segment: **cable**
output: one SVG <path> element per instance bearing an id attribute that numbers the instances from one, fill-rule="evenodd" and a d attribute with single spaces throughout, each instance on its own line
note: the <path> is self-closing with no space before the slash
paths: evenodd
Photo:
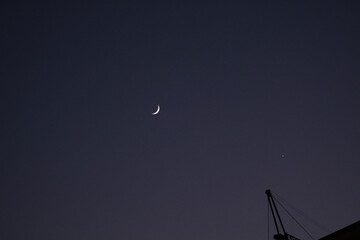
<path id="1" fill-rule="evenodd" d="M 267 240 L 269 240 L 269 202 L 267 202 Z"/>
<path id="2" fill-rule="evenodd" d="M 282 204 L 282 203 L 275 198 L 275 200 L 287 213 L 303 230 L 309 235 L 312 240 L 315 240 L 315 238 L 301 225 L 290 213 Z"/>
<path id="3" fill-rule="evenodd" d="M 325 232 L 329 234 L 331 231 L 325 226 L 316 221 L 316 220 L 305 214 L 305 212 L 294 206 L 294 205 L 287 201 L 278 194 L 273 192 L 276 197 L 280 200 L 285 203 L 303 217 L 310 221 L 319 228 L 323 230 Z"/>

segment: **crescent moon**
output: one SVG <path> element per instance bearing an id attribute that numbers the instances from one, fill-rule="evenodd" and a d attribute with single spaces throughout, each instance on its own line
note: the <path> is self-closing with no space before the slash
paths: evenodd
<path id="1" fill-rule="evenodd" d="M 157 106 L 157 110 L 151 114 L 154 115 L 158 114 L 160 110 L 160 106 L 158 104 Z"/>

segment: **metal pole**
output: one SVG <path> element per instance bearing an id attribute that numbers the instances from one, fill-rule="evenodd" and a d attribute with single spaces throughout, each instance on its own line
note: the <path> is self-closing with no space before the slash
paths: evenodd
<path id="1" fill-rule="evenodd" d="M 280 234 L 279 231 L 277 222 L 275 216 L 273 209 L 273 205 L 272 207 L 273 203 L 271 201 L 272 196 L 270 190 L 266 190 L 266 195 L 267 193 L 268 200 L 271 210 L 273 218 L 276 228 L 278 234 Z"/>

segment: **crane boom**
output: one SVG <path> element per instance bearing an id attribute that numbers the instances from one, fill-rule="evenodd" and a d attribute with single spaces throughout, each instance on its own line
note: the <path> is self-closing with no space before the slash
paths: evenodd
<path id="1" fill-rule="evenodd" d="M 299 239 L 291 235 L 286 232 L 283 224 L 278 211 L 274 200 L 272 194 L 270 190 L 269 189 L 264 192 L 266 193 L 268 200 L 268 202 L 270 206 L 273 218 L 277 232 L 273 237 L 276 240 L 299 240 Z M 282 228 L 282 233 L 280 233 L 277 221 L 277 218 Z M 276 214 L 275 216 L 274 210 L 275 209 Z"/>

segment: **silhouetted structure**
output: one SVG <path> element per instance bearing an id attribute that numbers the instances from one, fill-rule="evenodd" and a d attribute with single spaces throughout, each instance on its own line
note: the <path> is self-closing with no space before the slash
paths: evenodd
<path id="1" fill-rule="evenodd" d="M 270 190 L 266 190 L 266 193 L 273 218 L 275 225 L 277 233 L 273 236 L 274 240 L 299 240 L 299 239 L 291 235 L 286 232 L 278 211 L 274 200 L 272 194 Z M 319 239 L 320 240 L 360 240 L 360 221 L 358 221 L 348 226 L 328 235 Z M 281 231 L 278 225 L 278 221 L 281 227 Z M 310 238 L 314 239 L 313 237 Z M 309 236 L 311 236 L 310 233 Z"/>
<path id="2" fill-rule="evenodd" d="M 268 199 L 268 201 L 272 214 L 275 225 L 277 232 L 273 237 L 276 240 L 299 240 L 299 239 L 291 235 L 286 232 L 283 224 L 279 214 L 277 208 L 270 190 L 269 189 L 265 191 Z M 278 219 L 282 229 L 282 233 L 281 234 L 278 226 L 277 219 Z M 276 213 L 276 215 L 275 216 L 274 209 Z"/>
<path id="3" fill-rule="evenodd" d="M 319 239 L 320 240 L 360 240 L 360 221 L 358 221 L 348 226 L 337 231 Z"/>

